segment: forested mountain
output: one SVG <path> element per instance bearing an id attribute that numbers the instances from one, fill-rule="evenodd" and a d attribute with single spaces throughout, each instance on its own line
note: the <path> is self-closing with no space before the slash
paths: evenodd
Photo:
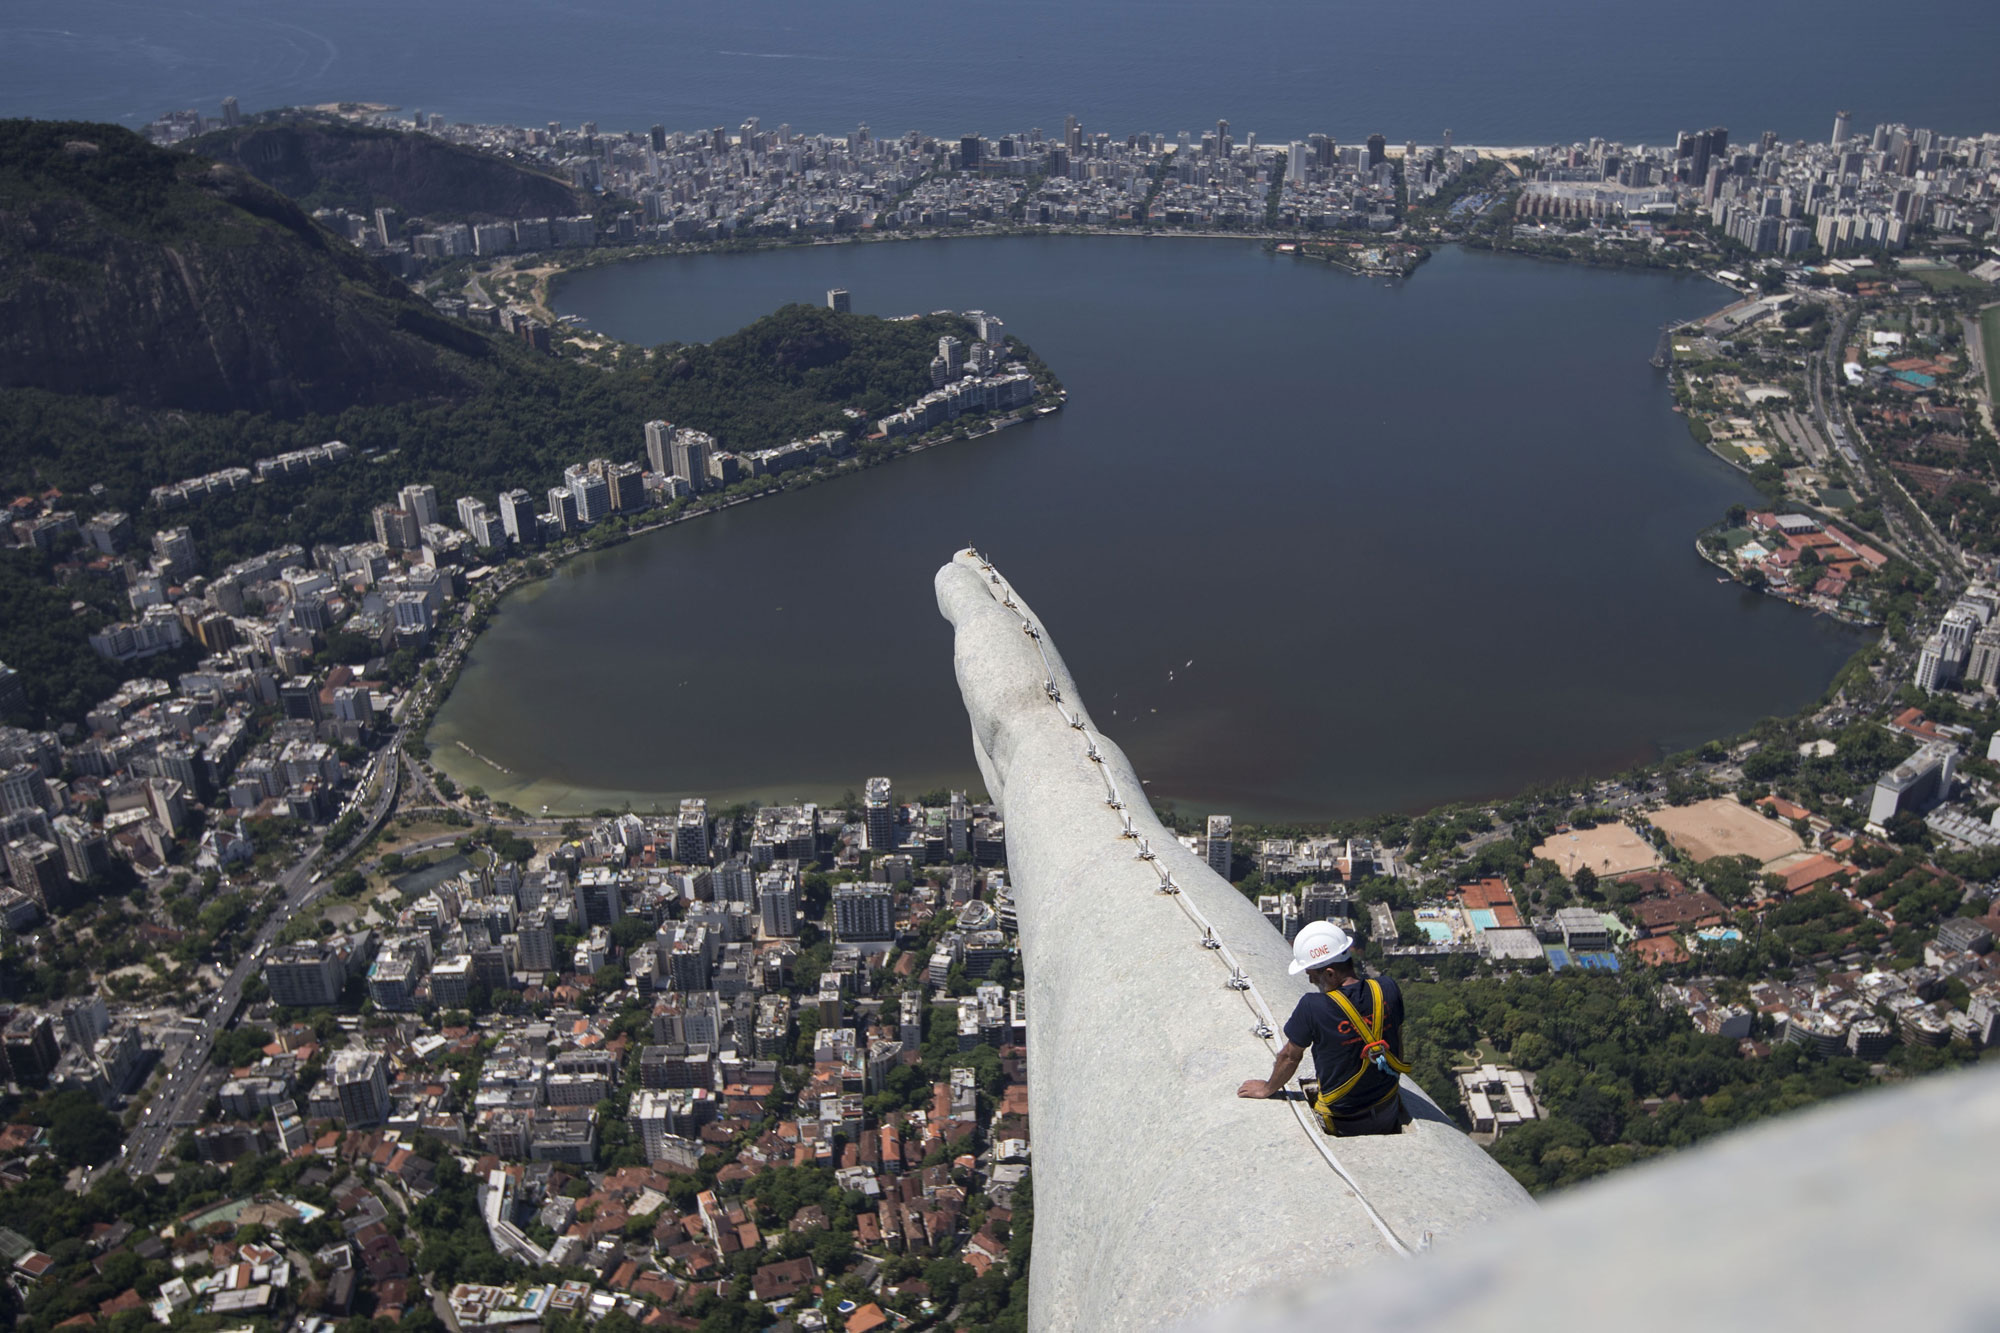
<path id="1" fill-rule="evenodd" d="M 287 530 L 290 540 L 352 540 L 362 535 L 367 507 L 413 478 L 488 498 L 504 487 L 546 488 L 566 464 L 595 456 L 640 458 L 643 422 L 658 416 L 711 431 L 726 449 L 756 449 L 848 422 L 842 407 L 876 417 L 923 394 L 937 337 L 968 331 L 953 317 L 896 322 L 792 306 L 710 345 L 627 351 L 609 369 L 536 354 L 520 343 L 443 317 L 358 251 L 314 223 L 295 203 L 230 165 L 154 147 L 119 127 L 78 123 L 0 121 L 0 482 L 12 493 L 103 488 L 93 507 L 124 508 L 146 530 L 151 487 L 336 437 L 376 457 L 394 451 L 394 464 L 219 496 L 175 514 L 228 550 Z"/>
<path id="2" fill-rule="evenodd" d="M 306 207 L 346 207 L 366 214 L 383 205 L 436 222 L 567 216 L 593 212 L 593 199 L 559 179 L 520 163 L 418 133 L 368 127 L 311 113 L 289 112 L 282 118 L 207 134 L 186 145 L 196 154 L 237 166 Z"/>
<path id="3" fill-rule="evenodd" d="M 812 434 L 888 413 L 924 394 L 939 336 L 971 337 L 967 321 L 947 314 L 900 322 L 791 305 L 709 345 L 622 349 L 608 366 L 539 353 L 523 342 L 445 318 L 287 198 L 232 166 L 157 148 L 114 126 L 0 121 L 0 496 L 39 496 L 82 519 L 106 509 L 130 513 L 142 542 L 157 527 L 187 525 L 210 568 L 286 543 L 351 542 L 369 536 L 369 510 L 412 481 L 433 484 L 447 500 L 522 487 L 539 496 L 574 462 L 644 457 L 643 423 L 659 417 L 710 432 L 724 449 L 748 452 Z M 136 666 L 115 669 L 89 651 L 86 632 L 127 612 L 121 580 L 100 578 L 76 558 L 74 533 L 53 552 L 12 552 L 0 566 L 0 659 L 32 676 L 34 721 L 72 719 Z M 333 439 L 353 447 L 353 461 L 295 478 L 278 478 L 162 512 L 151 505 L 151 488 Z"/>
<path id="4" fill-rule="evenodd" d="M 110 397 L 128 406 L 297 414 L 338 411 L 352 405 L 463 398 L 477 386 L 471 369 L 492 354 L 489 340 L 438 315 L 395 279 L 311 220 L 295 203 L 234 167 L 156 147 L 110 124 L 0 121 L 0 386 Z"/>
<path id="5" fill-rule="evenodd" d="M 928 364 L 940 335 L 970 336 L 966 322 L 952 315 L 898 322 L 791 305 L 712 345 L 628 351 L 613 370 L 559 360 L 496 339 L 486 385 L 460 401 L 368 405 L 301 417 L 132 409 L 108 399 L 30 390 L 0 390 L 0 492 L 10 495 L 57 489 L 78 514 L 118 508 L 131 514 L 142 534 L 160 526 L 187 525 L 205 559 L 216 567 L 285 542 L 356 541 L 369 536 L 369 510 L 412 481 L 433 483 L 448 502 L 465 493 L 488 499 L 517 484 L 538 496 L 560 480 L 563 466 L 595 457 L 642 459 L 644 422 L 659 417 L 712 432 L 724 448 L 749 451 L 851 423 L 841 408 L 878 416 L 929 389 Z M 32 674 L 36 722 L 74 719 L 125 674 L 157 668 L 158 661 L 115 670 L 89 651 L 84 634 L 122 613 L 122 592 L 96 581 L 49 587 L 52 561 L 29 551 L 0 562 L 0 660 Z M 346 440 L 363 456 L 342 466 L 213 496 L 163 513 L 149 506 L 152 485 L 334 438 Z"/>
<path id="6" fill-rule="evenodd" d="M 250 554 L 277 541 L 353 541 L 364 537 L 369 509 L 412 480 L 428 482 L 449 498 L 470 493 L 491 500 L 501 490 L 520 485 L 538 495 L 560 480 L 563 466 L 601 456 L 623 461 L 644 458 L 643 423 L 657 417 L 711 432 L 723 449 L 751 451 L 851 423 L 841 408 L 877 417 L 929 390 L 928 364 L 941 335 L 971 336 L 966 323 L 952 315 L 896 322 L 795 304 L 708 345 L 628 350 L 611 370 L 540 355 L 513 341 L 493 338 L 479 389 L 456 400 L 369 403 L 287 419 L 273 414 L 140 411 L 105 398 L 26 390 L 0 391 L 0 490 L 14 495 L 56 487 L 72 495 L 99 484 L 104 491 L 82 507 L 123 508 L 145 530 L 164 522 L 190 525 L 204 552 Z M 369 458 L 341 468 L 219 495 L 161 516 L 147 505 L 153 485 L 340 438 Z"/>

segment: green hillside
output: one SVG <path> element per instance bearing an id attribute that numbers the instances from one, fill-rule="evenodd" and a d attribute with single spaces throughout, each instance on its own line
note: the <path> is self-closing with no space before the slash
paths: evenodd
<path id="1" fill-rule="evenodd" d="M 491 356 L 488 340 L 437 315 L 395 279 L 312 221 L 293 202 L 233 167 L 154 147 L 128 131 L 110 125 L 0 120 L 0 387 L 108 396 L 133 406 L 290 414 L 332 411 L 353 404 L 461 397 L 476 388 L 475 364 Z"/>
<path id="2" fill-rule="evenodd" d="M 432 483 L 447 500 L 521 487 L 540 495 L 575 461 L 643 458 L 643 423 L 659 417 L 710 432 L 726 450 L 751 451 L 885 414 L 924 394 L 938 337 L 972 335 L 957 315 L 895 321 L 791 305 L 711 344 L 623 350 L 606 366 L 547 356 L 518 340 L 444 318 L 286 198 L 234 167 L 156 148 L 113 126 L 0 121 L 0 496 L 62 494 L 56 505 L 84 519 L 105 509 L 129 512 L 143 541 L 157 527 L 186 525 L 212 567 L 286 543 L 352 542 L 370 535 L 369 510 L 412 481 Z M 126 613 L 121 585 L 85 570 L 72 545 L 0 566 L 0 659 L 35 677 L 35 719 L 71 720 L 123 673 L 90 654 L 85 633 Z M 333 439 L 345 440 L 359 456 L 335 468 L 222 493 L 164 513 L 150 506 L 151 488 Z"/>
<path id="3" fill-rule="evenodd" d="M 449 497 L 470 493 L 488 498 L 517 485 L 537 494 L 559 481 L 563 466 L 599 455 L 625 461 L 644 457 L 643 424 L 658 417 L 711 432 L 727 450 L 754 450 L 851 423 L 840 410 L 851 406 L 873 417 L 916 398 L 929 388 L 928 365 L 939 335 L 970 336 L 963 322 L 949 315 L 899 322 L 792 305 L 710 345 L 629 351 L 612 370 L 541 356 L 507 340 L 493 339 L 482 387 L 457 401 L 366 404 L 289 419 L 272 414 L 140 411 L 106 398 L 26 390 L 0 391 L 0 491 L 21 495 L 54 486 L 72 494 L 100 484 L 104 491 L 82 506 L 124 509 L 145 529 L 161 521 L 190 525 L 204 550 L 247 555 L 280 541 L 359 541 L 367 530 L 367 512 L 409 481 L 428 481 Z M 152 486 L 336 438 L 382 460 L 212 497 L 163 519 L 146 506 Z"/>
<path id="4" fill-rule="evenodd" d="M 204 135 L 186 145 L 193 153 L 237 166 L 307 208 L 344 207 L 366 214 L 383 205 L 432 221 L 483 221 L 548 216 L 569 216 L 594 212 L 594 199 L 562 180 L 526 165 L 419 133 L 362 126 L 308 112 L 287 112 L 249 125 Z"/>

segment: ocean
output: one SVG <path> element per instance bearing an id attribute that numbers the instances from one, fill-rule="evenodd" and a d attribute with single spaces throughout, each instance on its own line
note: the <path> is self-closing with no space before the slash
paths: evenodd
<path id="1" fill-rule="evenodd" d="M 137 126 L 167 110 L 192 107 L 213 115 L 231 94 L 247 110 L 339 100 L 376 101 L 480 123 L 596 122 L 607 129 L 736 127 L 748 116 L 810 132 L 845 132 L 864 122 L 878 135 L 1056 129 L 1073 114 L 1092 132 L 1198 131 L 1226 118 L 1236 139 L 1281 140 L 1313 132 L 1434 142 L 1449 127 L 1458 144 L 1521 145 L 1603 137 L 1659 144 L 1678 129 L 1728 125 L 1740 141 L 1770 128 L 1788 139 L 1826 136 L 1837 108 L 1850 110 L 1857 130 L 1888 119 L 1960 134 L 1997 129 L 1992 65 L 2000 46 L 2000 8 L 1986 0 L 1914 0 L 1889 8 L 1864 0 L 1684 0 L 1672 5 L 1616 5 L 1597 0 L 1440 0 L 1422 7 L 1343 0 L 1239 0 L 1235 4 L 1032 0 L 983 7 L 896 0 L 741 0 L 727 5 L 627 0 L 349 0 L 336 6 L 284 0 L 184 0 L 166 5 L 120 0 L 0 0 L 0 114 L 102 120 Z"/>

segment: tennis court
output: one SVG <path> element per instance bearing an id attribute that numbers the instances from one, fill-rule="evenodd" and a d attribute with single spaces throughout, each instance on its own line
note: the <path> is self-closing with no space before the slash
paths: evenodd
<path id="1" fill-rule="evenodd" d="M 1573 954 L 1563 946 L 1549 945 L 1544 951 L 1552 970 L 1561 970 L 1572 967 L 1593 971 L 1617 972 L 1621 969 L 1614 954 L 1607 952 L 1581 952 Z"/>

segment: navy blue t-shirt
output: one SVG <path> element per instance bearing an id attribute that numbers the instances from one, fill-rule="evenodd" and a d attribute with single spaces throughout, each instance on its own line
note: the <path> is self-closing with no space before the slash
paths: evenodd
<path id="1" fill-rule="evenodd" d="M 1338 1005 L 1324 993 L 1316 992 L 1303 996 L 1282 1030 L 1291 1043 L 1312 1051 L 1321 1092 L 1330 1091 L 1353 1076 L 1360 1062 L 1364 1041 Z M 1397 1077 L 1371 1064 L 1355 1087 L 1335 1109 L 1342 1114 L 1358 1114 L 1386 1098 Z M 1377 977 L 1383 996 L 1383 1036 L 1399 1060 L 1402 1056 L 1401 1029 L 1404 1015 L 1403 1002 L 1395 982 L 1387 977 Z M 1364 1019 L 1373 1020 L 1373 1005 L 1367 979 L 1359 979 L 1342 987 L 1342 991 Z"/>

